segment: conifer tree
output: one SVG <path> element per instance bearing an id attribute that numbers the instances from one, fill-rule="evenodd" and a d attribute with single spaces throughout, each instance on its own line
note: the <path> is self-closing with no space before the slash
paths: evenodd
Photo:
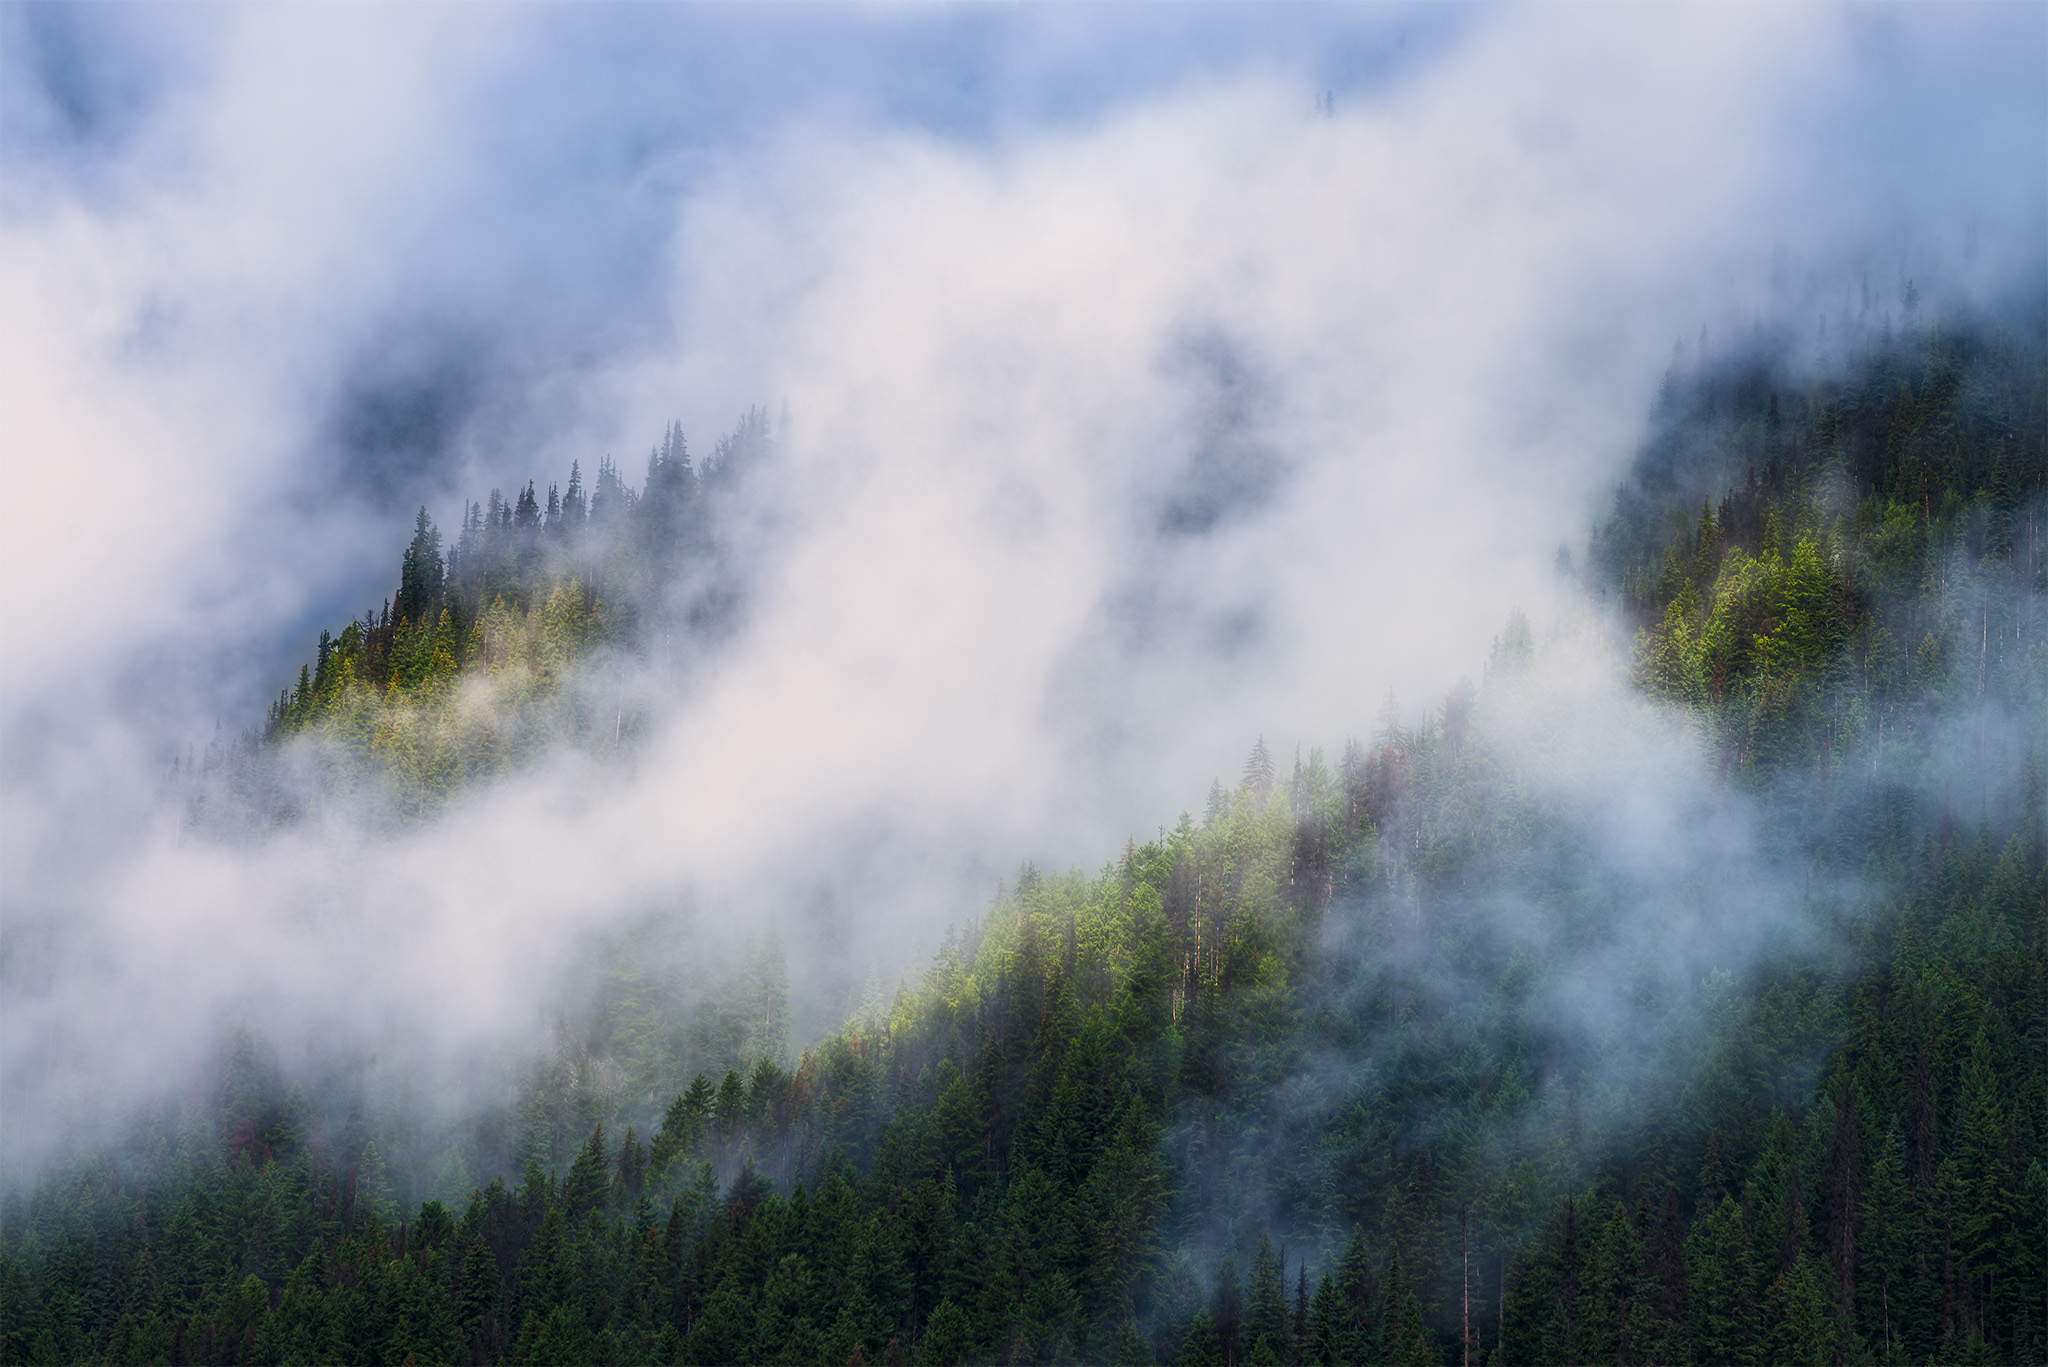
<path id="1" fill-rule="evenodd" d="M 1377 1282 L 1362 1229 L 1355 1223 L 1339 1265 L 1336 1286 L 1342 1305 L 1340 1356 L 1343 1360 L 1366 1361 L 1377 1356 L 1381 1347 L 1380 1326 L 1377 1319 L 1379 1302 Z"/>
<path id="2" fill-rule="evenodd" d="M 1693 1300 L 1693 1352 L 1697 1361 L 1748 1364 L 1754 1362 L 1756 1315 L 1754 1296 L 1755 1275 L 1748 1220 L 1733 1198 L 1724 1196 L 1718 1209 L 1695 1223 L 1687 1248 Z"/>
<path id="3" fill-rule="evenodd" d="M 1303 1361 L 1325 1367 L 1347 1360 L 1348 1312 L 1334 1277 L 1326 1271 L 1319 1281 L 1311 1304 L 1307 1345 L 1303 1353 Z"/>
<path id="4" fill-rule="evenodd" d="M 355 1183 L 355 1218 L 358 1225 L 373 1220 L 380 1225 L 388 1225 L 395 1219 L 396 1211 L 386 1165 L 375 1143 L 371 1141 L 365 1147 L 358 1161 Z"/>
<path id="5" fill-rule="evenodd" d="M 1209 1317 L 1226 1367 L 1230 1367 L 1239 1361 L 1244 1345 L 1240 1342 L 1244 1325 L 1242 1289 L 1234 1260 L 1227 1254 L 1220 1261 L 1215 1277 Z"/>
<path id="6" fill-rule="evenodd" d="M 1254 1346 L 1262 1340 L 1271 1340 L 1277 1349 L 1284 1341 L 1287 1321 L 1286 1297 L 1281 1272 L 1270 1237 L 1262 1234 L 1251 1261 L 1249 1296 L 1243 1319 L 1243 1335 L 1247 1345 Z"/>
<path id="7" fill-rule="evenodd" d="M 1686 1253 L 1686 1232 L 1680 1217 L 1676 1190 L 1668 1188 L 1657 1224 L 1652 1257 L 1653 1288 L 1651 1292 L 1654 1323 L 1651 1339 L 1652 1358 L 1662 1362 L 1690 1361 L 1692 1312 L 1690 1277 Z"/>
<path id="8" fill-rule="evenodd" d="M 584 1216 L 604 1203 L 610 1186 L 609 1170 L 610 1162 L 603 1126 L 599 1124 L 579 1152 L 563 1184 L 561 1203 L 571 1224 L 579 1224 Z"/>
<path id="9" fill-rule="evenodd" d="M 441 535 L 429 519 L 426 508 L 422 505 L 417 514 L 413 539 L 403 556 L 399 590 L 393 604 L 397 618 L 416 624 L 428 620 L 429 614 L 437 608 L 443 580 L 444 568 L 441 553 Z"/>
<path id="10" fill-rule="evenodd" d="M 1261 735 L 1257 740 L 1244 766 L 1244 785 L 1255 804 L 1263 805 L 1272 792 L 1277 776 L 1277 769 Z"/>

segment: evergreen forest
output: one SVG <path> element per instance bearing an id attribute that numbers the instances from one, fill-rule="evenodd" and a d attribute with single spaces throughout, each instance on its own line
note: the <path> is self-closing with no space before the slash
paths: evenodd
<path id="1" fill-rule="evenodd" d="M 1815 367 L 1762 343 L 1699 349 L 1673 365 L 1605 516 L 1561 535 L 1556 574 L 1575 612 L 1540 622 L 1506 602 L 1491 654 L 1420 709 L 1365 699 L 1357 737 L 1281 753 L 1248 734 L 1248 758 L 1148 840 L 1106 831 L 1095 870 L 1019 868 L 895 989 L 869 991 L 814 1037 L 793 1035 L 786 948 L 771 930 L 677 972 L 656 948 L 693 934 L 686 898 L 592 943 L 583 991 L 498 1103 L 452 1119 L 339 1063 L 310 1077 L 249 1025 L 232 1032 L 205 1090 L 140 1099 L 116 1141 L 76 1147 L 0 1203 L 0 1363 L 388 1364 L 1911 1364 L 2048 1363 L 2048 361 L 2042 300 L 2005 319 L 1917 319 Z M 704 670 L 746 621 L 750 569 L 727 533 L 736 490 L 774 483 L 779 424 L 754 409 L 700 462 L 672 426 L 633 489 L 610 460 L 470 503 L 445 527 L 420 509 L 389 600 L 323 633 L 262 720 L 172 775 L 165 788 L 194 840 L 253 842 L 336 807 L 408 824 L 564 745 L 625 764 L 645 722 L 636 669 Z M 1625 834 L 1653 790 L 1673 829 Z M 1667 749 L 1704 778 L 1669 793 Z"/>

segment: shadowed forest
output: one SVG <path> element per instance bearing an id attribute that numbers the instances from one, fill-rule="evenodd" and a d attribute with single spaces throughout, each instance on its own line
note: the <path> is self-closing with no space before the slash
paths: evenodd
<path id="1" fill-rule="evenodd" d="M 1096 871 L 1020 868 L 900 986 L 871 985 L 822 1038 L 792 1037 L 786 947 L 766 923 L 738 945 L 698 952 L 689 892 L 589 941 L 544 1052 L 521 1063 L 498 1104 L 450 1117 L 387 1060 L 288 1064 L 254 1024 L 233 1031 L 205 1083 L 141 1100 L 118 1144 L 76 1146 L 0 1211 L 0 1363 L 1817 1363 L 2043 1363 L 2048 1350 L 2048 622 L 2048 373 L 2039 300 L 2014 324 L 1916 322 L 1848 358 L 1810 371 L 1765 346 L 1698 351 L 1674 363 L 1608 514 L 1590 529 L 1561 528 L 1557 572 L 1578 609 L 1543 623 L 1508 605 L 1491 655 L 1419 710 L 1362 699 L 1358 739 L 1250 758 L 1149 840 L 1106 834 Z M 463 793 L 570 745 L 596 765 L 630 765 L 650 707 L 635 678 L 706 670 L 746 620 L 751 568 L 726 531 L 731 490 L 777 479 L 777 424 L 754 410 L 701 461 L 671 427 L 633 489 L 609 460 L 472 502 L 445 529 L 421 509 L 390 600 L 327 632 L 263 721 L 166 778 L 190 839 L 241 844 L 342 811 L 387 827 L 432 821 Z"/>

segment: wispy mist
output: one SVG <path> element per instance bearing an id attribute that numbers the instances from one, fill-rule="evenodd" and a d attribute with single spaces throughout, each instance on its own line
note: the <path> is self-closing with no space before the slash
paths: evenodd
<path id="1" fill-rule="evenodd" d="M 1261 733 L 1278 749 L 1365 731 L 1390 691 L 1421 708 L 1478 665 L 1512 604 L 1549 623 L 1574 610 L 1555 568 L 1622 472 L 1677 339 L 1767 327 L 1806 338 L 1856 290 L 1917 284 L 1933 312 L 2040 282 L 2048 212 L 2038 10 L 1508 11 L 1451 22 L 1435 13 L 899 15 L 483 9 L 7 12 L 1 369 L 17 527 L 4 546 L 5 1145 L 32 1164 L 71 1116 L 111 1112 L 197 1063 L 229 1020 L 255 1020 L 296 1049 L 401 1037 L 434 1070 L 539 1041 L 562 963 L 584 934 L 689 895 L 707 937 L 777 925 L 821 1029 L 843 990 L 914 961 L 1016 861 L 1094 862 L 1122 832 L 1166 826 Z M 777 456 L 722 528 L 749 586 L 739 632 L 674 680 L 642 674 L 646 732 L 628 766 L 565 750 L 400 835 L 336 818 L 233 847 L 191 837 L 157 795 L 171 761 L 256 722 L 318 633 L 387 595 L 416 505 L 453 528 L 460 501 L 615 456 L 629 473 L 675 417 L 701 451 L 754 402 L 788 414 Z M 1682 749 L 1559 771 L 1596 794 L 1643 768 L 1662 782 L 1692 762 Z M 1655 803 L 1612 808 L 1615 821 L 1686 821 Z"/>

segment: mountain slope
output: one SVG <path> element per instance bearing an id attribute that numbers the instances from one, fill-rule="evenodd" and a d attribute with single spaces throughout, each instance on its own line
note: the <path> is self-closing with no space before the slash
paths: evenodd
<path id="1" fill-rule="evenodd" d="M 605 948 L 606 984 L 504 1108 L 455 1131 L 295 1087 L 245 1036 L 204 1107 L 157 1106 L 118 1153 L 80 1154 L 5 1215 L 0 1361 L 1463 1362 L 1523 1362 L 2040 1361 L 2048 1352 L 2042 1251 L 2048 1218 L 2048 911 L 2041 766 L 2048 758 L 2048 653 L 2037 633 L 2048 386 L 2039 332 L 1907 330 L 1839 375 L 1810 378 L 1748 356 L 1673 373 L 1634 471 L 1579 563 L 1634 635 L 1619 651 L 1594 615 L 1544 634 L 1511 615 L 1478 686 L 1461 684 L 1413 725 L 1391 710 L 1368 741 L 1280 762 L 1256 745 L 1239 780 L 1153 842 L 1129 842 L 1094 875 L 1025 870 L 941 948 L 923 979 L 792 1058 L 780 1048 L 782 976 L 772 940 L 687 993 L 648 979 L 649 943 L 688 930 L 654 919 Z M 455 716 L 433 688 L 493 671 L 491 613 L 522 601 L 531 680 L 590 645 L 548 653 L 548 605 L 591 580 L 542 567 L 500 589 L 467 545 L 434 598 L 415 586 L 432 542 L 423 524 L 395 608 L 275 711 L 271 743 L 318 730 L 376 754 L 349 709 L 402 706 Z"/>

